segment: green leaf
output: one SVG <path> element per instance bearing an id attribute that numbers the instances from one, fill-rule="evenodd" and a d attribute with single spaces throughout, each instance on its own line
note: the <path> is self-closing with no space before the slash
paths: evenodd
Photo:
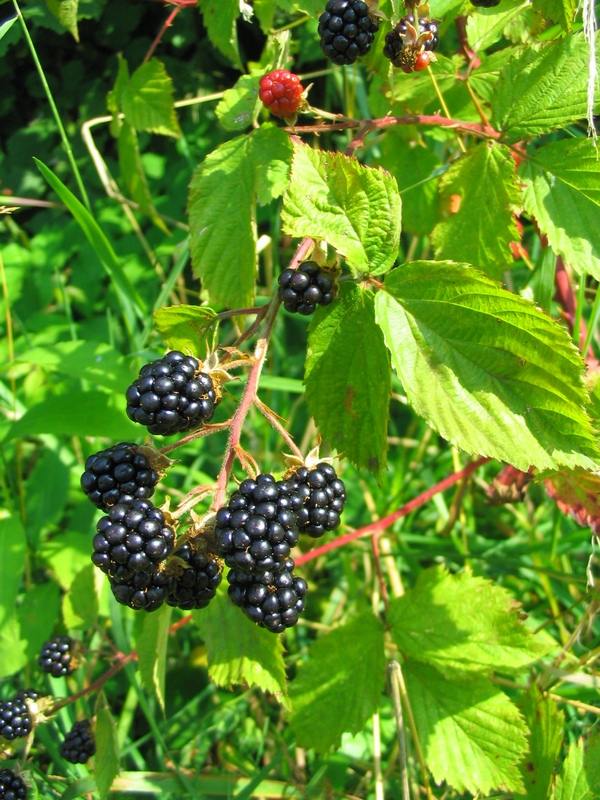
<path id="1" fill-rule="evenodd" d="M 501 73 L 492 102 L 492 125 L 510 136 L 519 138 L 562 128 L 586 116 L 587 106 L 587 64 L 590 52 L 583 34 L 571 34 L 562 39 L 539 47 L 531 46 L 524 50 L 521 55 L 511 60 Z"/>
<path id="2" fill-rule="evenodd" d="M 44 452 L 36 463 L 26 482 L 26 528 L 29 545 L 36 551 L 42 537 L 42 533 L 62 516 L 67 500 L 70 479 L 69 468 L 57 453 L 49 449 Z"/>
<path id="3" fill-rule="evenodd" d="M 528 3 L 518 2 L 518 0 L 509 0 L 509 2 L 503 2 L 498 6 L 490 8 L 478 8 L 476 12 L 470 15 L 467 20 L 467 37 L 470 47 L 477 53 L 486 49 L 500 40 L 503 36 L 506 26 L 519 15 L 521 11 L 527 7 Z"/>
<path id="4" fill-rule="evenodd" d="M 0 629 L 12 615 L 14 611 L 16 599 L 25 565 L 26 545 L 26 537 L 24 528 L 19 518 L 14 516 L 8 516 L 0 520 L 0 564 L 2 564 L 2 579 L 0 583 Z"/>
<path id="5" fill-rule="evenodd" d="M 382 623 L 371 612 L 360 615 L 316 641 L 311 647 L 309 660 L 299 666 L 298 675 L 289 688 L 294 710 L 289 720 L 299 745 L 313 748 L 320 752 L 340 744 L 343 732 L 357 733 L 362 730 L 367 720 L 377 710 L 385 680 L 384 634 Z"/>
<path id="6" fill-rule="evenodd" d="M 359 467 L 365 467 L 379 474 L 385 468 L 387 447 L 387 430 L 391 384 L 389 360 L 382 334 L 375 321 L 373 296 L 371 292 L 363 291 L 352 283 L 344 283 L 340 289 L 340 299 L 325 309 L 319 309 L 310 325 L 305 372 L 306 396 L 310 411 L 323 437 L 334 447 Z"/>
<path id="7" fill-rule="evenodd" d="M 191 235 L 190 248 L 194 272 L 200 278 L 213 301 L 232 308 L 243 308 L 252 305 L 255 290 L 256 254 L 256 236 L 253 210 L 254 176 L 253 166 L 248 156 L 250 137 L 241 136 L 221 145 L 209 155 L 197 169 L 191 181 L 188 202 Z"/>
<path id="8" fill-rule="evenodd" d="M 216 315 L 212 308 L 186 305 L 180 305 L 157 309 L 154 313 L 154 319 L 156 328 L 168 347 L 173 350 L 179 350 L 183 352 L 190 352 L 201 357 L 205 354 L 207 346 L 206 341 L 214 322 Z"/>
<path id="9" fill-rule="evenodd" d="M 240 12 L 239 0 L 198 0 L 203 16 L 203 21 L 212 44 L 217 48 L 236 66 L 242 68 L 241 60 L 239 52 L 236 22 Z"/>
<path id="10" fill-rule="evenodd" d="M 554 469 L 559 465 L 596 469 L 598 456 L 591 424 L 584 408 L 588 400 L 582 381 L 582 361 L 565 330 L 531 303 L 511 293 L 468 265 L 430 261 L 409 263 L 387 275 L 384 290 L 376 296 L 376 314 L 397 371 L 412 406 L 439 433 L 461 449 L 503 460 L 526 472 L 531 465 Z"/>
<path id="11" fill-rule="evenodd" d="M 7 677 L 21 671 L 27 663 L 28 659 L 26 651 L 27 646 L 27 642 L 22 638 L 19 623 L 13 608 L 12 616 L 5 618 L 0 629 L 0 678 Z"/>
<path id="12" fill-rule="evenodd" d="M 532 0 L 532 6 L 535 11 L 542 14 L 547 19 L 559 24 L 564 30 L 569 31 L 571 30 L 574 17 L 577 6 L 577 0 Z"/>
<path id="13" fill-rule="evenodd" d="M 549 144 L 536 151 L 530 159 L 522 164 L 519 172 L 524 184 L 523 204 L 527 213 L 535 218 L 542 233 L 546 235 L 553 250 L 560 255 L 580 274 L 589 274 L 600 281 L 600 234 L 598 220 L 600 213 L 600 165 L 593 142 L 586 138 L 564 140 Z"/>
<path id="14" fill-rule="evenodd" d="M 136 70 L 122 90 L 121 102 L 126 121 L 137 131 L 147 131 L 158 134 L 179 137 L 181 133 L 174 109 L 173 91 L 172 82 L 161 62 L 155 59 L 151 59 Z"/>
<path id="15" fill-rule="evenodd" d="M 289 708 L 282 642 L 281 638 L 254 624 L 239 609 L 232 605 L 225 592 L 221 590 L 207 608 L 193 612 L 194 619 L 206 644 L 210 678 L 217 684 L 229 688 L 239 684 L 258 687 L 264 691 L 272 693 L 284 707 Z"/>
<path id="16" fill-rule="evenodd" d="M 7 18 L 0 23 L 0 40 L 6 35 L 12 26 L 17 20 L 17 16 L 15 15 Z"/>
<path id="17" fill-rule="evenodd" d="M 596 730 L 585 743 L 583 739 L 570 746 L 562 768 L 557 778 L 553 800 L 596 800 L 600 795 L 600 735 Z"/>
<path id="18" fill-rule="evenodd" d="M 516 184 L 514 165 L 509 149 L 492 143 L 483 143 L 474 147 L 454 162 L 441 180 L 441 190 L 443 195 L 458 194 L 461 198 L 460 209 L 445 221 L 438 224 L 433 233 L 436 256 L 442 259 L 450 258 L 471 263 L 494 278 L 501 278 L 504 271 L 513 267 L 513 258 L 510 248 L 510 242 L 520 239 L 512 211 L 520 207 L 520 193 Z"/>
<path id="19" fill-rule="evenodd" d="M 69 590 L 63 597 L 62 610 L 65 625 L 68 629 L 87 630 L 93 627 L 98 617 L 99 603 L 99 580 L 101 586 L 101 577 L 99 571 L 90 563 L 78 572 L 73 581 Z"/>
<path id="20" fill-rule="evenodd" d="M 138 665 L 143 683 L 148 691 L 155 693 L 160 706 L 164 714 L 165 708 L 165 685 L 166 663 L 169 629 L 172 612 L 171 606 L 163 605 L 156 613 L 148 614 L 144 617 L 141 632 L 137 639 Z"/>
<path id="21" fill-rule="evenodd" d="M 216 107 L 215 112 L 221 126 L 227 131 L 242 131 L 257 120 L 262 104 L 258 94 L 258 86 L 261 75 L 242 75 L 231 89 L 226 90 L 221 100 Z"/>
<path id="22" fill-rule="evenodd" d="M 119 747 L 116 726 L 109 709 L 104 693 L 100 691 L 96 705 L 96 713 L 95 736 L 96 741 L 95 772 L 96 783 L 101 800 L 105 800 L 108 795 L 113 781 L 119 772 Z"/>
<path id="23" fill-rule="evenodd" d="M 491 790 L 522 791 L 523 787 L 518 765 L 527 751 L 526 726 L 516 706 L 486 678 L 475 675 L 464 681 L 449 680 L 434 668 L 423 664 L 408 664 L 403 667 L 407 691 L 427 766 L 438 783 L 445 780 L 458 792 L 482 793 L 486 797 Z"/>
<path id="24" fill-rule="evenodd" d="M 406 657 L 435 666 L 445 673 L 474 673 L 489 674 L 495 669 L 510 673 L 523 669 L 548 651 L 519 620 L 517 605 L 506 590 L 485 579 L 466 573 L 455 575 L 449 573 L 442 567 L 435 567 L 422 572 L 414 588 L 390 603 L 389 620 L 393 640 Z"/>
<path id="25" fill-rule="evenodd" d="M 252 149 L 251 153 L 255 172 L 255 188 L 258 201 L 260 205 L 265 205 L 283 194 L 288 185 L 289 180 L 290 166 L 293 150 L 289 135 L 272 123 L 265 123 L 260 128 L 253 132 L 251 141 Z"/>
<path id="26" fill-rule="evenodd" d="M 121 177 L 130 198 L 138 204 L 141 212 L 151 217 L 153 221 L 164 233 L 169 234 L 168 230 L 163 222 L 158 216 L 150 192 L 140 156 L 137 134 L 135 129 L 124 119 L 120 128 L 118 142 L 118 154 Z"/>
<path id="27" fill-rule="evenodd" d="M 8 432 L 7 440 L 27 436 L 43 434 L 54 434 L 64 436 L 94 436 L 117 440 L 126 441 L 139 435 L 138 426 L 128 420 L 124 408 L 125 404 L 122 397 L 96 392 L 70 391 L 69 393 L 50 397 L 29 409 L 20 419 L 13 423 Z"/>
<path id="28" fill-rule="evenodd" d="M 531 800 L 546 800 L 550 797 L 554 776 L 554 769 L 560 752 L 563 736 L 564 715 L 550 697 L 543 697 L 534 683 L 525 696 L 522 704 L 522 708 L 530 731 L 528 755 L 520 767 L 525 790 L 524 794 L 517 796 Z"/>
<path id="29" fill-rule="evenodd" d="M 26 591 L 18 608 L 16 614 L 20 629 L 20 640 L 26 644 L 26 655 L 28 660 L 36 660 L 44 642 L 49 639 L 55 626 L 58 616 L 60 602 L 59 597 L 59 586 L 53 581 L 34 585 Z"/>
<path id="30" fill-rule="evenodd" d="M 382 169 L 365 167 L 355 159 L 339 153 L 321 151 L 295 142 L 290 185 L 285 195 L 282 213 L 282 226 L 284 231 L 292 236 L 324 239 L 343 256 L 356 277 L 365 273 L 378 274 L 385 272 L 392 266 L 398 252 L 401 217 L 401 203 L 395 179 Z"/>
<path id="31" fill-rule="evenodd" d="M 46 0 L 46 4 L 51 12 L 58 20 L 72 35 L 77 42 L 79 42 L 79 36 L 77 23 L 78 5 L 80 0 Z"/>

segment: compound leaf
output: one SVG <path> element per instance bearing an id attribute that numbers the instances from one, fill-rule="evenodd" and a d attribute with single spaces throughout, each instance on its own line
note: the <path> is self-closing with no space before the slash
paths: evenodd
<path id="1" fill-rule="evenodd" d="M 344 732 L 356 733 L 362 730 L 366 721 L 377 709 L 385 681 L 384 635 L 382 623 L 371 613 L 363 613 L 345 625 L 324 636 L 313 644 L 310 651 L 310 660 L 301 666 L 290 690 L 294 710 L 289 720 L 300 746 L 312 747 L 321 752 L 338 745 Z"/>
<path id="2" fill-rule="evenodd" d="M 408 663 L 403 667 L 407 690 L 424 753 L 425 761 L 437 782 L 446 781 L 459 792 L 481 793 L 486 797 L 491 790 L 522 791 L 523 785 L 518 765 L 527 750 L 526 726 L 516 706 L 486 678 L 479 676 L 462 681 L 447 678 L 430 665 Z"/>
<path id="3" fill-rule="evenodd" d="M 341 286 L 340 301 L 318 311 L 310 325 L 305 372 L 306 395 L 309 408 L 323 437 L 359 467 L 365 466 L 378 474 L 386 464 L 388 411 L 391 383 L 389 360 L 382 334 L 375 321 L 373 295 L 360 289 L 354 284 L 346 283 Z"/>
<path id="4" fill-rule="evenodd" d="M 525 185 L 523 199 L 525 210 L 536 219 L 541 232 L 546 235 L 553 250 L 561 255 L 580 274 L 589 274 L 600 281 L 600 227 L 597 222 L 600 217 L 600 165 L 593 142 L 586 138 L 557 141 L 537 150 L 529 160 L 521 165 L 519 172 Z"/>
<path id="5" fill-rule="evenodd" d="M 504 271 L 514 265 L 509 243 L 519 238 L 512 210 L 520 206 L 520 194 L 515 182 L 514 163 L 507 148 L 490 143 L 484 143 L 471 149 L 452 165 L 441 181 L 442 194 L 457 194 L 461 196 L 460 210 L 435 228 L 433 238 L 437 256 L 442 259 L 450 257 L 470 263 L 481 269 L 492 277 L 501 278 Z"/>
<path id="6" fill-rule="evenodd" d="M 154 58 L 137 68 L 121 91 L 121 102 L 125 118 L 136 131 L 145 131 L 170 136 L 179 137 L 180 131 L 174 108 L 173 91 L 172 83 L 162 63 Z"/>
<path id="7" fill-rule="evenodd" d="M 294 149 L 290 185 L 284 197 L 282 223 L 284 231 L 293 236 L 323 239 L 342 255 L 355 275 L 366 273 L 377 274 L 387 271 L 395 260 L 399 246 L 401 203 L 395 179 L 383 170 L 363 166 L 356 159 L 337 153 L 319 151 L 303 144 L 294 143 Z"/>
<path id="8" fill-rule="evenodd" d="M 582 382 L 582 361 L 565 330 L 531 303 L 507 291 L 472 267 L 451 262 L 414 262 L 392 271 L 376 298 L 376 314 L 397 371 L 412 406 L 436 430 L 455 445 L 471 453 L 479 453 L 507 461 L 525 472 L 532 466 L 554 469 L 559 465 L 596 469 L 598 455 L 591 423 L 584 409 L 588 398 Z"/>

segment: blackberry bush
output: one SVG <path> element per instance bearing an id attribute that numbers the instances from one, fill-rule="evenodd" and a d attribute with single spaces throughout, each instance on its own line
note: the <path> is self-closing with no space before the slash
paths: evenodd
<path id="1" fill-rule="evenodd" d="M 303 88 L 297 75 L 281 69 L 263 76 L 259 82 L 259 97 L 267 109 L 275 116 L 285 118 L 294 115 L 302 103 Z"/>
<path id="2" fill-rule="evenodd" d="M 81 487 L 92 503 L 103 511 L 123 500 L 148 499 L 154 494 L 154 489 L 158 481 L 158 475 L 151 466 L 147 458 L 137 445 L 132 443 L 121 443 L 90 456 L 86 461 L 85 470 L 81 477 Z"/>
<path id="3" fill-rule="evenodd" d="M 177 565 L 166 600 L 169 605 L 186 610 L 205 608 L 213 598 L 222 579 L 221 565 L 219 561 L 207 553 L 194 549 L 193 542 L 186 542 L 174 552 L 173 557 L 181 559 L 185 565 Z"/>
<path id="4" fill-rule="evenodd" d="M 201 370 L 197 360 L 178 351 L 170 351 L 164 357 L 143 366 L 136 381 L 126 390 L 127 414 L 131 420 L 146 426 L 151 434 L 168 435 L 191 430 L 209 421 L 213 416 L 217 398 L 212 378 Z"/>
<path id="5" fill-rule="evenodd" d="M 27 796 L 27 787 L 23 780 L 11 770 L 7 768 L 0 769 L 0 800 L 24 800 Z"/>
<path id="6" fill-rule="evenodd" d="M 297 270 L 287 269 L 283 270 L 278 279 L 280 296 L 286 310 L 304 315 L 311 315 L 316 309 L 317 305 L 327 306 L 333 301 L 335 280 L 332 274 L 323 270 L 314 261 L 308 261 L 301 264 Z"/>
<path id="7" fill-rule="evenodd" d="M 228 574 L 228 593 L 231 600 L 236 606 L 240 607 L 250 620 L 274 633 L 282 633 L 285 629 L 293 626 L 298 622 L 299 614 L 304 610 L 307 585 L 304 579 L 295 576 L 292 571 L 294 566 L 293 559 L 289 558 L 280 569 L 256 575 L 249 575 L 240 570 L 231 570 Z"/>
<path id="8" fill-rule="evenodd" d="M 161 607 L 167 598 L 171 583 L 172 577 L 160 567 L 153 565 L 140 572 L 135 573 L 126 577 L 110 578 L 109 581 L 112 593 L 118 602 L 135 610 L 143 610 L 149 612 L 156 610 Z"/>
<path id="9" fill-rule="evenodd" d="M 93 540 L 94 551 L 92 557 L 93 563 L 112 578 L 119 580 L 126 579 L 133 574 L 144 570 L 165 560 L 172 552 L 175 540 L 174 530 L 166 524 L 164 513 L 145 500 L 134 500 L 117 504 L 103 517 L 97 522 L 97 533 Z"/>
<path id="10" fill-rule="evenodd" d="M 32 731 L 32 722 L 28 707 L 24 697 L 18 695 L 11 699 L 0 702 L 0 736 L 9 741 L 26 736 Z"/>
<path id="11" fill-rule="evenodd" d="M 70 763 L 86 763 L 90 757 L 95 754 L 96 747 L 92 727 L 92 723 L 88 718 L 75 723 L 64 739 L 60 746 L 60 756 Z"/>
<path id="12" fill-rule="evenodd" d="M 314 468 L 301 467 L 288 476 L 288 481 L 294 494 L 302 498 L 302 506 L 296 513 L 299 531 L 315 538 L 322 536 L 325 532 L 333 530 L 340 525 L 340 515 L 343 510 L 346 500 L 346 493 L 343 481 L 338 478 L 335 470 L 329 463 L 321 462 Z"/>
<path id="13" fill-rule="evenodd" d="M 337 65 L 348 65 L 354 63 L 358 57 L 366 55 L 370 49 L 379 26 L 379 21 L 369 13 L 368 5 L 360 0 L 329 0 L 325 11 L 319 18 L 318 32 L 320 37 L 320 45 L 324 54 Z"/>
<path id="14" fill-rule="evenodd" d="M 38 663 L 43 672 L 50 674 L 53 677 L 60 677 L 70 675 L 76 669 L 75 665 L 72 661 L 72 648 L 74 643 L 69 637 L 61 636 L 44 642 L 38 659 Z"/>

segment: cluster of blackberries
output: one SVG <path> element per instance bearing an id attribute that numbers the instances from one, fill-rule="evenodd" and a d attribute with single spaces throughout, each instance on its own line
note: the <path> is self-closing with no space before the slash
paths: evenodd
<path id="1" fill-rule="evenodd" d="M 32 731 L 32 721 L 29 709 L 26 700 L 28 696 L 25 691 L 19 691 L 16 696 L 11 699 L 0 702 L 0 736 L 9 741 L 26 736 Z"/>
<path id="2" fill-rule="evenodd" d="M 60 754 L 66 761 L 76 764 L 83 764 L 94 754 L 96 749 L 94 736 L 92 728 L 92 723 L 88 718 L 74 723 L 71 729 L 66 735 L 60 747 Z"/>
<path id="3" fill-rule="evenodd" d="M 369 52 L 379 25 L 378 19 L 370 14 L 368 4 L 359 0 L 329 0 L 325 12 L 319 17 L 318 31 L 320 38 L 320 45 L 323 52 L 334 64 L 343 65 L 349 65 L 355 62 L 359 56 L 364 56 Z"/>
<path id="4" fill-rule="evenodd" d="M 437 22 L 417 15 L 416 23 L 414 14 L 407 14 L 400 21 L 386 36 L 383 52 L 393 65 L 408 73 L 425 69 L 430 63 L 432 53 L 437 49 L 439 42 L 438 26 Z"/>
<path id="5" fill-rule="evenodd" d="M 42 671 L 56 678 L 72 674 L 76 666 L 73 655 L 74 642 L 69 637 L 61 636 L 44 642 L 38 659 L 38 663 Z"/>
<path id="6" fill-rule="evenodd" d="M 23 780 L 11 770 L 7 768 L 0 769 L 0 800 L 24 800 L 27 796 L 27 787 Z"/>
<path id="7" fill-rule="evenodd" d="M 295 624 L 304 608 L 307 586 L 304 580 L 294 575 L 294 562 L 290 554 L 301 532 L 315 537 L 337 527 L 346 497 L 343 482 L 338 479 L 333 467 L 323 462 L 313 469 L 303 467 L 291 472 L 287 479 L 278 482 L 271 474 L 259 474 L 256 479 L 245 479 L 231 496 L 228 505 L 216 512 L 216 551 L 230 568 L 228 575 L 230 599 L 254 622 L 274 633 L 279 633 Z"/>
<path id="8" fill-rule="evenodd" d="M 212 417 L 218 400 L 213 381 L 209 374 L 202 372 L 198 360 L 191 356 L 186 356 L 179 351 L 170 351 L 163 357 L 143 366 L 140 371 L 138 379 L 126 390 L 127 414 L 131 420 L 146 426 L 151 434 L 168 435 L 189 431 L 209 421 Z"/>
<path id="9" fill-rule="evenodd" d="M 334 293 L 335 279 L 331 273 L 320 268 L 316 262 L 308 261 L 301 264 L 297 270 L 287 269 L 283 270 L 278 279 L 280 296 L 286 310 L 304 315 L 309 315 L 313 313 L 318 305 L 325 306 L 329 305 L 334 299 Z"/>

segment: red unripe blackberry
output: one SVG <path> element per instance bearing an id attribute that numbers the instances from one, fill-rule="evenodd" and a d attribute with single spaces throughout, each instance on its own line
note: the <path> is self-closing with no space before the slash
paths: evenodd
<path id="1" fill-rule="evenodd" d="M 154 489 L 158 481 L 158 476 L 146 457 L 135 443 L 121 443 L 88 457 L 81 479 L 82 489 L 92 503 L 102 510 L 106 510 L 119 502 L 123 497 L 133 499 L 149 499 L 154 493 Z"/>
<path id="2" fill-rule="evenodd" d="M 358 57 L 366 55 L 370 49 L 379 26 L 378 18 L 370 15 L 368 5 L 360 0 L 329 0 L 325 11 L 319 18 L 318 32 L 320 37 L 320 45 L 323 52 L 334 64 L 347 65 L 354 63 Z"/>
<path id="3" fill-rule="evenodd" d="M 115 599 L 120 603 L 136 610 L 143 610 L 149 612 L 156 610 L 165 602 L 171 585 L 172 577 L 165 571 L 154 565 L 142 571 L 124 578 L 109 578 L 110 586 Z"/>
<path id="4" fill-rule="evenodd" d="M 282 633 L 285 629 L 293 626 L 297 623 L 300 613 L 304 610 L 307 585 L 304 579 L 296 577 L 292 572 L 294 563 L 291 557 L 282 568 L 271 573 L 252 575 L 233 569 L 228 574 L 228 593 L 232 602 L 243 610 L 247 617 L 258 625 L 274 633 Z"/>
<path id="5" fill-rule="evenodd" d="M 191 356 L 186 356 L 179 351 L 171 351 L 162 358 L 143 366 L 136 381 L 127 390 L 127 415 L 133 421 L 146 426 L 151 434 L 168 435 L 191 430 L 207 422 L 212 418 L 217 399 L 212 378 L 200 370 L 199 362 Z"/>
<path id="6" fill-rule="evenodd" d="M 60 746 L 60 755 L 67 761 L 74 764 L 87 762 L 90 757 L 95 754 L 96 749 L 91 720 L 85 719 L 75 723 L 64 739 Z"/>
<path id="7" fill-rule="evenodd" d="M 0 769 L 0 800 L 25 800 L 27 796 L 27 787 L 23 780 L 8 768 Z"/>
<path id="8" fill-rule="evenodd" d="M 335 280 L 332 274 L 320 268 L 316 262 L 308 261 L 301 264 L 297 270 L 287 269 L 283 270 L 278 279 L 280 296 L 287 311 L 310 315 L 315 311 L 317 305 L 327 306 L 333 301 Z"/>
<path id="9" fill-rule="evenodd" d="M 73 642 L 69 637 L 61 636 L 44 642 L 38 659 L 38 663 L 43 672 L 50 674 L 53 677 L 60 677 L 70 675 L 74 671 L 75 667 L 72 663 L 72 650 Z"/>
<path id="10" fill-rule="evenodd" d="M 333 530 L 340 525 L 340 517 L 346 501 L 346 493 L 344 483 L 338 478 L 333 466 L 322 461 L 314 468 L 301 467 L 289 476 L 287 482 L 291 486 L 293 493 L 301 498 L 302 506 L 296 513 L 299 531 L 315 538 L 322 536 L 325 532 Z"/>
<path id="11" fill-rule="evenodd" d="M 274 116 L 285 118 L 293 115 L 298 109 L 302 102 L 303 88 L 297 75 L 282 69 L 278 69 L 262 77 L 259 82 L 259 98 Z"/>
<path id="12" fill-rule="evenodd" d="M 93 541 L 94 551 L 92 557 L 93 563 L 112 578 L 119 580 L 128 578 L 131 574 L 140 572 L 166 559 L 172 552 L 175 540 L 174 530 L 166 524 L 164 513 L 145 500 L 132 500 L 112 506 L 107 516 L 102 517 L 97 524 L 97 533 Z"/>
<path id="13" fill-rule="evenodd" d="M 19 738 L 27 736 L 32 729 L 32 721 L 27 704 L 23 696 L 18 695 L 11 699 L 0 702 L 0 736 L 9 741 Z"/>
<path id="14" fill-rule="evenodd" d="M 221 565 L 219 561 L 208 554 L 194 549 L 191 543 L 187 542 L 180 547 L 173 553 L 173 557 L 180 558 L 187 566 L 182 568 L 179 572 L 174 574 L 166 601 L 169 605 L 186 610 L 205 608 L 213 598 L 222 579 Z"/>

